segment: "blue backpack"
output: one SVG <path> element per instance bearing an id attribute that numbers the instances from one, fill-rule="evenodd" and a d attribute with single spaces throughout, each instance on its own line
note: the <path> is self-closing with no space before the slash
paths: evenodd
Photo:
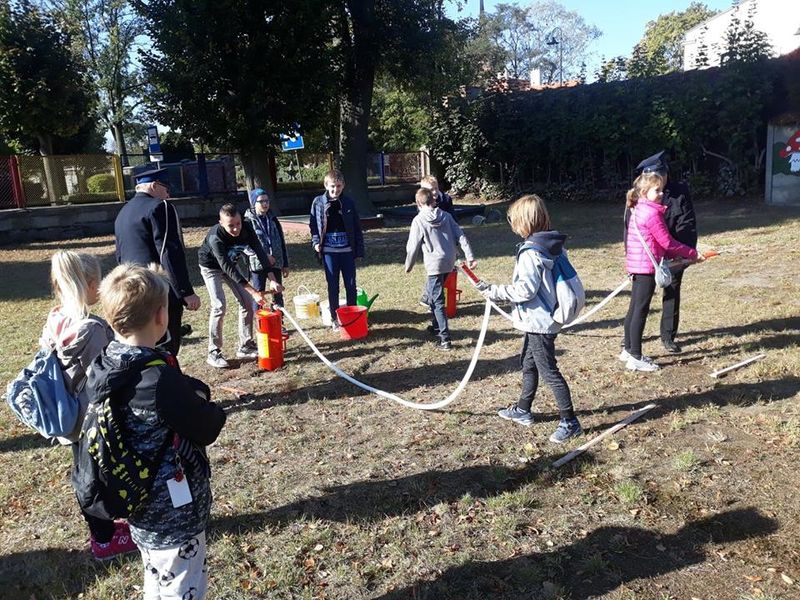
<path id="1" fill-rule="evenodd" d="M 69 393 L 66 386 L 61 365 L 55 350 L 43 347 L 37 353 L 31 363 L 21 371 L 15 379 L 7 385 L 6 400 L 12 410 L 22 423 L 34 429 L 47 438 L 67 436 L 75 430 L 80 410 L 79 400 Z"/>
<path id="2" fill-rule="evenodd" d="M 537 293 L 540 300 L 555 322 L 564 325 L 573 321 L 581 312 L 585 304 L 585 290 L 577 273 L 564 252 L 558 255 L 553 256 L 542 247 L 528 242 L 521 246 L 520 251 L 531 249 L 554 262 L 552 272 L 556 301 L 554 307 L 547 301 L 542 292 L 542 285 Z"/>

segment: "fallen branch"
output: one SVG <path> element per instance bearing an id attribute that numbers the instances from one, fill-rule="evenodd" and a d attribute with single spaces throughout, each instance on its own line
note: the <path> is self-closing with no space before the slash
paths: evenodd
<path id="1" fill-rule="evenodd" d="M 632 413 L 627 417 L 604 432 L 594 438 L 551 464 L 551 468 L 558 468 L 562 466 L 598 443 L 602 440 L 623 428 L 656 406 L 653 402 Z"/>
<path id="2" fill-rule="evenodd" d="M 767 356 L 764 354 L 760 354 L 735 364 L 731 366 L 714 372 L 709 375 L 713 378 L 716 378 L 731 371 L 742 367 L 754 362 L 762 359 Z"/>

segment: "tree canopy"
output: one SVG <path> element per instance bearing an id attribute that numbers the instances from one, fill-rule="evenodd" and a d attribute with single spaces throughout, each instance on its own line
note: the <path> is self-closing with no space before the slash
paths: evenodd
<path id="1" fill-rule="evenodd" d="M 44 155 L 53 154 L 55 139 L 72 137 L 84 129 L 94 108 L 94 100 L 84 75 L 84 71 L 71 52 L 69 35 L 59 27 L 52 17 L 26 0 L 18 2 L 0 1 L 0 129 L 7 140 L 16 144 L 17 149 L 23 149 L 30 138 L 36 140 L 39 152 Z"/>
<path id="2" fill-rule="evenodd" d="M 293 123 L 300 122 L 304 128 L 313 127 L 323 115 L 320 107 L 334 100 L 341 77 L 331 59 L 331 4 L 322 0 L 276 0 L 266 3 L 245 0 L 139 1 L 135 4 L 151 37 L 152 47 L 142 53 L 147 102 L 151 114 L 160 122 L 212 148 L 242 152 L 246 176 L 251 187 L 273 188 L 267 169 L 267 156 L 278 145 L 279 135 L 290 131 Z"/>
<path id="3" fill-rule="evenodd" d="M 687 31 L 714 16 L 718 12 L 708 8 L 705 4 L 693 1 L 685 11 L 675 11 L 659 15 L 656 20 L 648 22 L 644 34 L 633 50 L 632 55 L 627 65 L 627 72 L 630 77 L 640 77 L 660 75 L 683 70 L 683 40 Z"/>

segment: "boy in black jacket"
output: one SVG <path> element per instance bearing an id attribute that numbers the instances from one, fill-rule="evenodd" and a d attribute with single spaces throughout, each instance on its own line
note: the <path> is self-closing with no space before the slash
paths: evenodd
<path id="1" fill-rule="evenodd" d="M 262 264 L 269 264 L 268 258 L 252 226 L 244 221 L 234 204 L 226 204 L 220 209 L 219 223 L 211 228 L 198 252 L 200 271 L 210 296 L 209 341 L 207 364 L 217 368 L 227 368 L 229 364 L 222 354 L 223 338 L 223 321 L 226 310 L 226 302 L 223 284 L 232 291 L 239 305 L 239 348 L 236 354 L 237 358 L 257 358 L 257 348 L 252 336 L 253 322 L 253 301 L 259 305 L 266 304 L 266 293 L 255 289 L 248 280 L 245 250 L 252 251 Z M 268 292 L 280 293 L 284 290 L 280 284 L 270 279 Z"/>
<path id="2" fill-rule="evenodd" d="M 123 264 L 114 269 L 102 282 L 100 294 L 105 315 L 117 335 L 89 371 L 87 390 L 91 403 L 112 397 L 121 408 L 125 447 L 155 462 L 157 470 L 149 496 L 128 518 L 132 536 L 141 552 L 144 565 L 144 597 L 149 598 L 205 598 L 207 582 L 205 531 L 211 507 L 210 468 L 204 447 L 216 440 L 225 422 L 225 414 L 219 406 L 209 401 L 209 387 L 202 382 L 182 374 L 172 356 L 158 352 L 154 347 L 167 329 L 169 281 L 162 275 L 144 267 Z"/>

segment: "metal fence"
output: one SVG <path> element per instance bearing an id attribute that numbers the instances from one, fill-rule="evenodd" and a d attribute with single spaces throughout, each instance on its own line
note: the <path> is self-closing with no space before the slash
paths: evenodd
<path id="1" fill-rule="evenodd" d="M 154 168 L 163 168 L 167 170 L 172 196 L 177 197 L 239 192 L 246 189 L 244 169 L 239 155 L 228 153 L 198 153 L 193 160 L 187 159 L 175 162 L 150 162 L 147 155 L 128 155 L 124 169 L 117 155 L 24 156 L 0 156 L 0 209 L 121 201 L 133 193 L 135 174 Z M 297 189 L 321 189 L 324 173 L 338 165 L 338 156 L 332 153 L 300 152 L 280 153 L 270 166 L 279 192 Z M 367 180 L 371 186 L 405 182 L 418 182 L 427 172 L 427 154 L 423 152 L 375 153 L 368 156 Z"/>
<path id="2" fill-rule="evenodd" d="M 12 175 L 15 167 L 20 187 L 15 203 L 16 207 L 70 204 L 117 201 L 123 199 L 123 191 L 119 184 L 120 168 L 118 157 L 111 155 L 72 155 L 68 156 L 16 156 L 7 161 L 9 176 L 5 179 L 0 172 L 0 197 L 4 198 L 8 197 L 7 191 L 9 184 L 14 193 L 14 179 Z"/>

